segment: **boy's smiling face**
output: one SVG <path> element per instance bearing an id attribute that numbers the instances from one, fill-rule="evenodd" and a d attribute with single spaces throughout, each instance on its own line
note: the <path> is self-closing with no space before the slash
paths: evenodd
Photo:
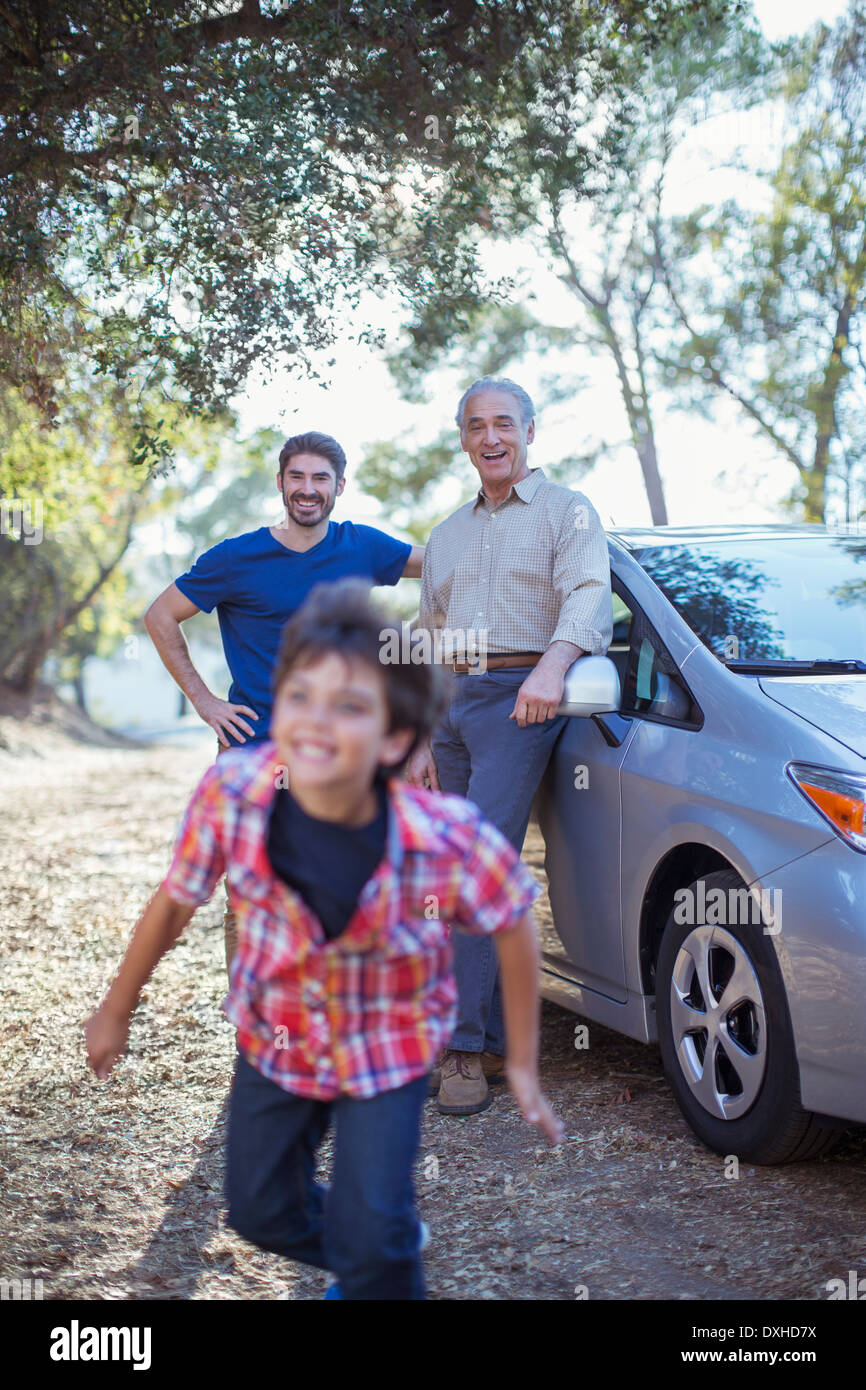
<path id="1" fill-rule="evenodd" d="M 269 731 L 289 772 L 289 790 L 312 793 L 317 800 L 331 792 L 342 802 L 346 796 L 363 795 L 371 789 L 378 765 L 399 763 L 415 739 L 412 729 L 388 733 L 389 715 L 383 672 L 362 659 L 329 652 L 313 658 L 310 664 L 295 666 L 286 674 L 276 693 Z"/>

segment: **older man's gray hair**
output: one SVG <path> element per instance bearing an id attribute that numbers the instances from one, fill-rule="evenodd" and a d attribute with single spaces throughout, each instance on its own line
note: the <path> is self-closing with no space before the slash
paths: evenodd
<path id="1" fill-rule="evenodd" d="M 470 397 L 481 391 L 494 390 L 508 393 L 515 397 L 518 403 L 522 425 L 526 426 L 535 418 L 535 409 L 532 400 L 527 392 L 511 379 L 485 376 L 476 381 L 465 391 L 458 404 L 456 415 L 456 421 L 461 431 L 463 431 L 465 406 Z"/>

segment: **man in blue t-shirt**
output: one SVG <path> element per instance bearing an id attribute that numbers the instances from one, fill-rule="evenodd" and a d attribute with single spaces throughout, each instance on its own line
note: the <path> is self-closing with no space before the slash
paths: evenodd
<path id="1" fill-rule="evenodd" d="M 190 570 L 165 589 L 146 611 L 144 622 L 163 662 L 202 720 L 215 730 L 219 740 L 218 751 L 241 744 L 254 745 L 267 738 L 271 711 L 271 675 L 277 656 L 282 629 L 316 584 L 351 576 L 368 579 L 371 585 L 394 585 L 401 577 L 420 578 L 424 551 L 370 526 L 328 520 L 345 485 L 346 457 L 338 442 L 327 435 L 312 431 L 289 438 L 280 453 L 277 482 L 285 507 L 284 522 L 224 540 L 200 556 Z M 211 612 L 216 606 L 223 646 L 232 681 L 226 701 L 212 694 L 194 667 L 180 624 L 200 611 Z M 226 913 L 227 958 L 231 957 L 234 941 L 233 913 Z"/>

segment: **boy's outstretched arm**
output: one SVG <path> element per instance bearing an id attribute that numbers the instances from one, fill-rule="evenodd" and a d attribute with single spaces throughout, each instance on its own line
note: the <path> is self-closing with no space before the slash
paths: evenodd
<path id="1" fill-rule="evenodd" d="M 564 1126 L 554 1113 L 540 1089 L 537 1069 L 540 1022 L 538 982 L 539 957 L 534 919 L 531 910 L 526 912 L 515 927 L 497 931 L 494 935 L 499 960 L 507 1039 L 506 1069 L 509 1085 L 526 1120 L 539 1126 L 554 1144 L 561 1141 Z"/>
<path id="2" fill-rule="evenodd" d="M 101 1080 L 106 1078 L 126 1046 L 130 1018 L 137 1004 L 141 990 L 160 960 L 176 941 L 195 912 L 197 904 L 177 903 L 161 886 L 156 892 L 135 927 L 132 938 L 114 979 L 100 1005 L 84 1025 L 88 1062 Z"/>

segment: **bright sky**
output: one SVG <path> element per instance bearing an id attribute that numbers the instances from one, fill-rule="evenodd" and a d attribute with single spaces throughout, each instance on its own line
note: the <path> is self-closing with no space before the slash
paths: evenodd
<path id="1" fill-rule="evenodd" d="M 382 438 L 410 442 L 431 440 L 443 425 L 452 423 L 456 399 L 449 388 L 423 408 L 402 403 L 382 360 L 352 342 L 350 331 L 336 351 L 327 390 L 283 373 L 269 385 L 254 384 L 238 402 L 244 434 L 268 424 L 288 435 L 305 429 L 321 429 L 338 437 L 350 461 L 347 486 L 334 516 L 376 522 L 388 530 L 399 531 L 398 519 L 382 515 L 376 502 L 360 493 L 365 449 Z M 756 440 L 742 414 L 721 402 L 714 423 L 683 412 L 656 413 L 657 441 L 671 524 L 785 520 L 778 503 L 795 482 L 793 471 L 771 447 Z M 529 465 L 543 465 L 570 453 L 586 431 L 611 440 L 626 438 L 621 402 L 609 367 L 576 348 L 573 367 L 589 376 L 589 384 L 554 421 L 539 415 Z M 590 496 L 606 525 L 642 525 L 650 518 L 638 462 L 630 447 L 599 463 L 575 485 Z M 753 0 L 755 12 L 767 35 L 774 39 L 802 31 L 820 19 L 831 24 L 846 8 L 845 0 Z M 701 182 L 711 183 L 705 153 L 683 157 L 672 172 L 669 191 L 672 202 L 685 208 L 701 201 Z M 735 175 L 714 169 L 711 176 L 712 199 L 743 193 Z M 540 290 L 539 314 L 554 313 L 564 297 L 554 279 Z M 530 395 L 542 397 L 543 362 L 518 372 Z M 735 141 L 766 138 L 766 125 L 745 123 L 730 136 Z M 371 315 L 396 338 L 400 322 L 377 304 L 369 306 Z M 454 426 L 455 459 L 460 439 Z"/>
<path id="2" fill-rule="evenodd" d="M 819 19 L 830 25 L 847 10 L 847 0 L 791 0 L 752 0 L 752 5 L 766 36 L 774 40 L 803 31 Z"/>

